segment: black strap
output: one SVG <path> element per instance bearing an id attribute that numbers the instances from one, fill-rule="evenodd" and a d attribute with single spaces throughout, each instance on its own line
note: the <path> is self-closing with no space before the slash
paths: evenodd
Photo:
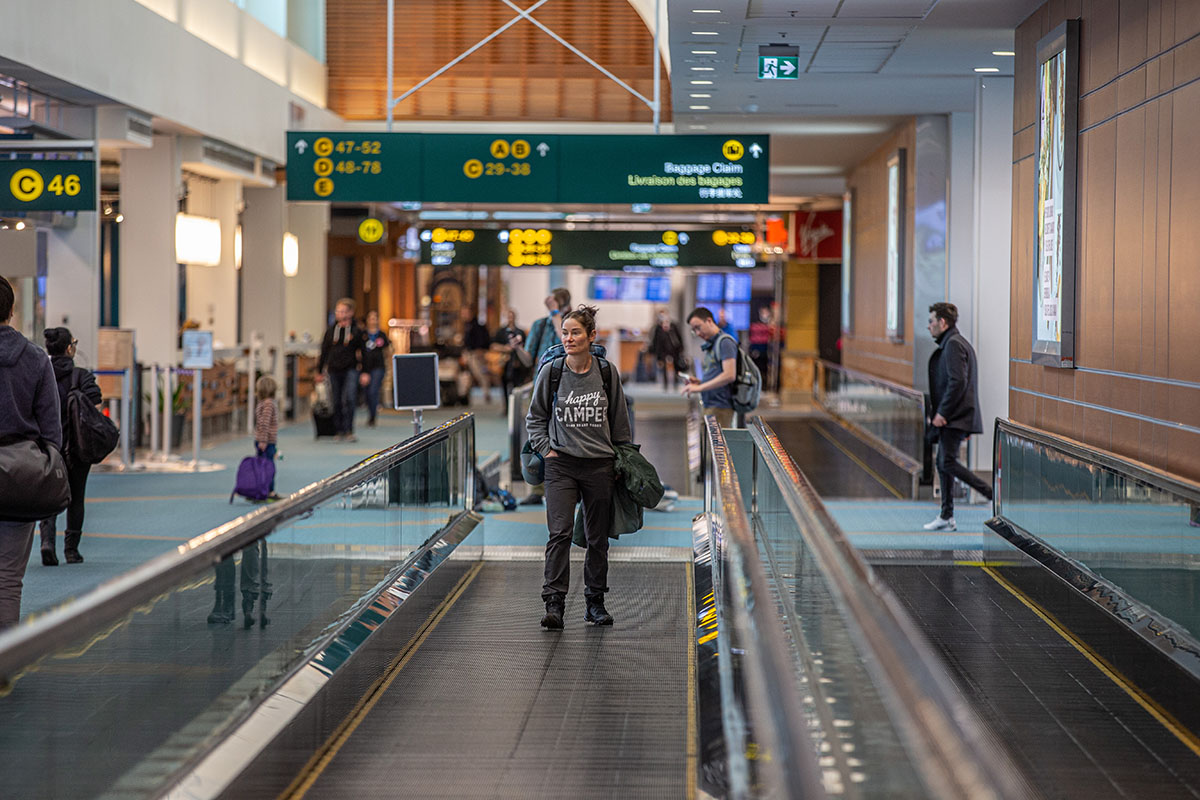
<path id="1" fill-rule="evenodd" d="M 608 402 L 608 418 L 611 436 L 613 425 L 612 370 L 610 362 L 603 357 L 595 356 L 599 363 L 605 395 Z M 554 359 L 550 364 L 550 389 L 552 397 L 551 404 L 551 414 L 557 403 L 557 395 L 562 376 L 565 363 L 565 356 Z"/>
<path id="2" fill-rule="evenodd" d="M 714 346 L 717 356 L 717 360 L 719 364 L 723 361 L 720 357 L 720 342 L 721 338 L 729 338 L 735 343 L 735 382 L 740 382 L 743 371 L 742 367 L 740 346 L 737 340 L 727 333 L 722 332 Z"/>

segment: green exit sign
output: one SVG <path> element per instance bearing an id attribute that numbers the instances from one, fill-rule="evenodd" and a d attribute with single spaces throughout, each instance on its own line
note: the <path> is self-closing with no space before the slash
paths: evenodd
<path id="1" fill-rule="evenodd" d="M 798 56 L 759 56 L 758 79 L 797 79 L 799 74 Z"/>

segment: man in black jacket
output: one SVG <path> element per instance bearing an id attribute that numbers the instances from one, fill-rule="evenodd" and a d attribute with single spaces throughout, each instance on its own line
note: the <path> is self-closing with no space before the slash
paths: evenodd
<path id="1" fill-rule="evenodd" d="M 0 276 L 0 440 L 18 441 L 43 439 L 60 449 L 62 443 L 59 398 L 50 358 L 9 324 L 13 314 L 15 294 L 11 284 Z M 0 521 L 0 631 L 16 625 L 19 621 L 23 580 L 32 546 L 35 523 Z"/>
<path id="2" fill-rule="evenodd" d="M 354 320 L 355 302 L 350 298 L 342 298 L 335 304 L 335 322 L 326 332 L 323 338 L 317 370 L 318 380 L 329 380 L 337 440 L 354 441 L 354 417 L 359 385 L 364 386 L 369 382 L 369 374 L 362 372 L 362 356 L 365 344 L 365 336 Z"/>
<path id="3" fill-rule="evenodd" d="M 929 383 L 934 415 L 931 421 L 938 444 L 937 466 L 941 487 L 941 513 L 933 521 L 924 525 L 925 530 L 956 530 L 953 505 L 953 478 L 957 478 L 976 490 L 990 501 L 993 495 L 992 488 L 957 460 L 962 441 L 972 433 L 983 433 L 982 418 L 979 408 L 977 383 L 978 379 L 976 356 L 971 346 L 957 329 L 958 310 L 954 304 L 940 302 L 929 306 L 928 330 L 938 344 L 928 364 Z"/>

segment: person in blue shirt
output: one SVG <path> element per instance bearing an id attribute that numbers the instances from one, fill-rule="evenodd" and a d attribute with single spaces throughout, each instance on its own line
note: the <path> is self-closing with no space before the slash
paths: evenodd
<path id="1" fill-rule="evenodd" d="M 532 369 L 536 377 L 541 358 L 546 351 L 562 341 L 560 334 L 563 314 L 571 309 L 571 295 L 568 289 L 560 286 L 551 290 L 550 294 L 545 298 L 544 303 L 549 312 L 547 316 L 534 321 L 529 331 L 529 335 L 525 342 L 525 347 L 532 357 Z M 530 494 L 521 501 L 520 505 L 541 505 L 544 499 L 544 485 L 532 487 Z"/>
<path id="2" fill-rule="evenodd" d="M 687 317 L 687 323 L 692 333 L 703 340 L 702 374 L 700 379 L 693 377 L 682 388 L 681 393 L 687 395 L 700 393 L 704 414 L 714 416 L 722 428 L 734 427 L 734 418 L 732 385 L 736 379 L 738 342 L 719 328 L 710 309 L 702 306 L 694 309 Z"/>
<path id="3" fill-rule="evenodd" d="M 730 321 L 729 323 L 724 307 L 718 309 L 717 321 L 717 325 L 720 330 L 732 337 L 736 342 L 738 339 L 738 333 Z"/>

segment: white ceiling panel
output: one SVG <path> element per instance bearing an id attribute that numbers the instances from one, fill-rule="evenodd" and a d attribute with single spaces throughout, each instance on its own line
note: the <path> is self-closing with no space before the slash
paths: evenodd
<path id="1" fill-rule="evenodd" d="M 828 18 L 833 16 L 841 0 L 751 0 L 746 12 L 746 19 L 753 19 L 769 17 L 792 18 Z"/>
<path id="2" fill-rule="evenodd" d="M 896 18 L 923 19 L 937 4 L 939 0 L 846 0 L 838 12 L 838 17 L 877 18 Z"/>

